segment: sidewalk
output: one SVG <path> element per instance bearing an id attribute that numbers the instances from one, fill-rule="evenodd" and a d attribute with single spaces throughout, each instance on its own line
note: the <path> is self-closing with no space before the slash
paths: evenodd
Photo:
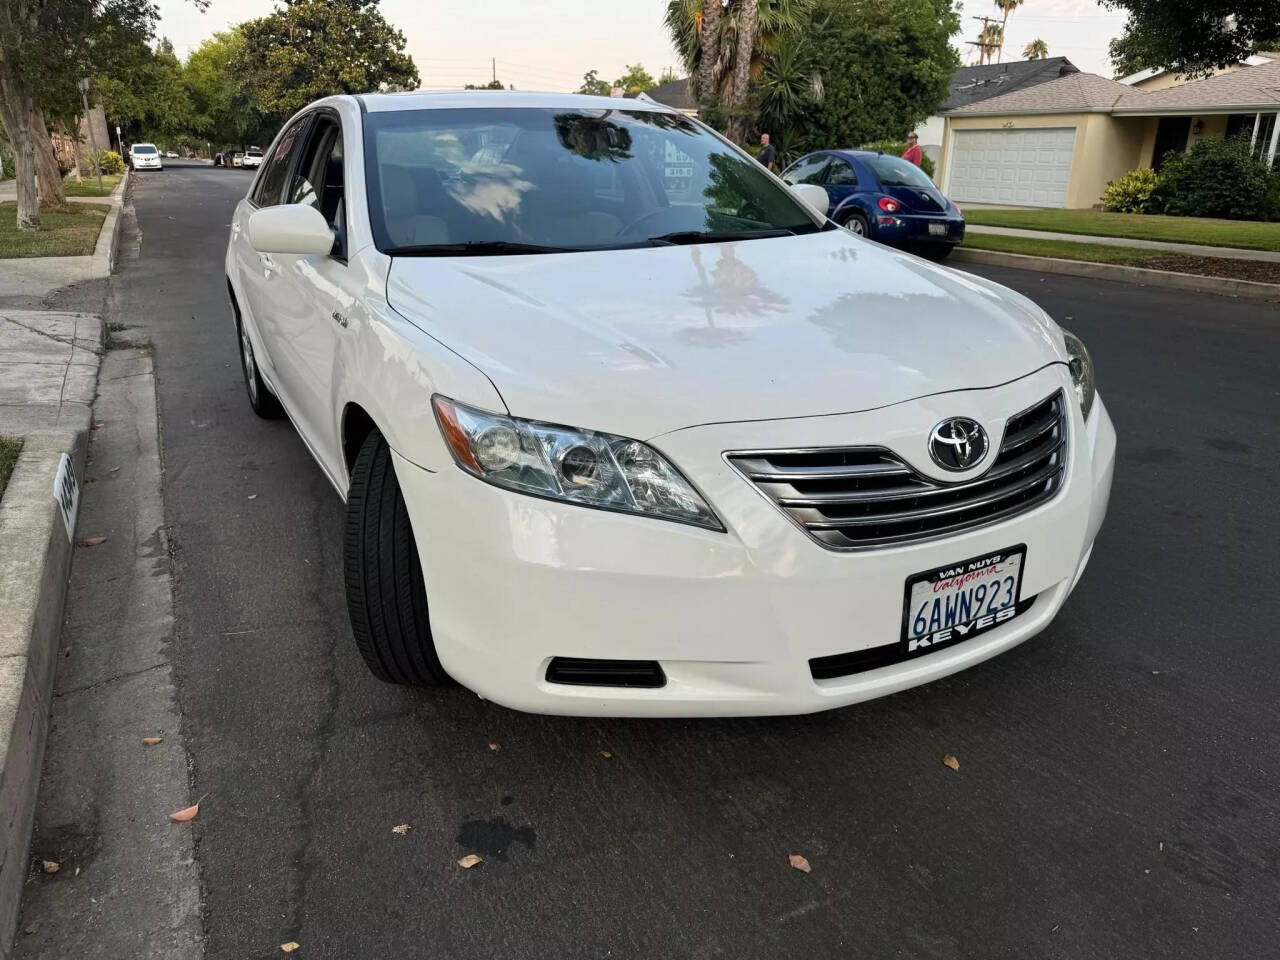
<path id="1" fill-rule="evenodd" d="M 109 204 L 110 208 L 93 254 L 84 256 L 0 259 L 0 297 L 40 298 L 66 285 L 109 277 L 114 267 L 125 194 L 130 178 L 127 174 L 120 182 L 110 197 L 68 198 L 72 202 Z M 13 180 L 0 184 L 0 203 L 5 200 L 4 189 L 15 190 Z"/>
<path id="2" fill-rule="evenodd" d="M 1108 237 L 969 224 L 966 228 L 966 234 L 988 234 L 1031 239 L 1061 241 L 1085 244 L 1123 247 L 1183 254 L 1189 256 L 1211 257 L 1274 263 L 1280 263 L 1280 252 L 1266 251 L 1115 237 Z"/>

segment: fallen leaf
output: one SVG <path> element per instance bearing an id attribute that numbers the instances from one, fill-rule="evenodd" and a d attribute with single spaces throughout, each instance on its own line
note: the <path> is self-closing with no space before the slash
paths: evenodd
<path id="1" fill-rule="evenodd" d="M 105 426 L 105 421 L 97 420 L 92 425 L 92 429 L 96 430 L 101 428 L 101 427 Z"/>
<path id="2" fill-rule="evenodd" d="M 406 823 L 395 826 L 392 829 L 392 833 L 400 835 L 407 835 L 410 829 L 410 825 Z"/>
<path id="3" fill-rule="evenodd" d="M 104 536 L 93 536 L 81 540 L 80 544 L 85 547 L 92 547 L 103 543 L 107 538 Z"/>
<path id="4" fill-rule="evenodd" d="M 151 746 L 156 745 L 162 742 L 164 738 L 152 736 L 152 737 L 143 737 L 141 743 L 146 746 Z"/>
<path id="5" fill-rule="evenodd" d="M 500 744 L 491 741 L 488 745 L 490 750 L 496 752 L 500 750 L 501 748 Z"/>
<path id="6" fill-rule="evenodd" d="M 959 762 L 956 756 L 952 754 L 946 754 L 943 758 L 944 765 L 955 771 L 959 771 Z"/>
<path id="7" fill-rule="evenodd" d="M 247 499 L 251 501 L 256 499 L 258 495 L 256 494 L 252 494 L 247 497 Z"/>
<path id="8" fill-rule="evenodd" d="M 300 944 L 295 941 L 290 941 L 281 944 L 280 948 L 283 953 L 292 953 L 300 948 Z"/>
<path id="9" fill-rule="evenodd" d="M 811 867 L 807 859 L 803 855 L 793 853 L 788 856 L 789 865 L 793 868 L 802 872 L 811 873 Z"/>
<path id="10" fill-rule="evenodd" d="M 465 856 L 457 861 L 458 865 L 465 869 L 469 869 L 483 862 L 483 858 L 478 855 L 473 853 Z"/>
<path id="11" fill-rule="evenodd" d="M 170 819 L 176 822 L 188 822 L 194 819 L 198 815 L 200 803 L 207 795 L 200 797 L 195 803 L 188 807 L 171 814 Z"/>
<path id="12" fill-rule="evenodd" d="M 60 868 L 60 864 L 57 861 L 43 860 L 42 865 L 43 871 L 47 874 L 54 874 L 58 872 Z"/>

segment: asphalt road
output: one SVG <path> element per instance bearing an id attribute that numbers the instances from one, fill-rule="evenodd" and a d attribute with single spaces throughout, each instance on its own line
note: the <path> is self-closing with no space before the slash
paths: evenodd
<path id="1" fill-rule="evenodd" d="M 271 958 L 291 939 L 311 958 L 841 957 L 932 958 L 1236 957 L 1257 955 L 1280 934 L 1280 648 L 1277 644 L 1280 508 L 1280 312 L 1271 307 L 1126 285 L 992 269 L 980 271 L 1030 294 L 1088 342 L 1121 443 L 1111 510 L 1085 578 L 1052 628 L 1011 653 L 941 683 L 837 712 L 795 719 L 700 721 L 581 720 L 518 715 L 457 689 L 433 693 L 381 685 L 365 671 L 349 634 L 339 564 L 341 504 L 287 422 L 259 421 L 245 400 L 221 264 L 230 212 L 250 180 L 245 172 L 179 167 L 138 176 L 135 195 L 143 252 L 117 279 L 121 315 L 148 327 L 155 345 L 164 452 L 166 516 L 175 550 L 177 677 L 196 795 L 207 793 L 196 830 L 209 958 Z M 484 866 L 465 872 L 454 861 L 469 851 L 485 856 Z M 792 851 L 809 858 L 811 875 L 787 866 Z"/>

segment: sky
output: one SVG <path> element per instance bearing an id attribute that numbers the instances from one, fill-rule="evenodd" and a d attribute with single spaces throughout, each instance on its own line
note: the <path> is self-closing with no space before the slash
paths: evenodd
<path id="1" fill-rule="evenodd" d="M 425 88 L 448 88 L 489 81 L 495 59 L 498 79 L 523 90 L 575 90 L 587 70 L 594 69 L 608 82 L 622 75 L 627 64 L 642 63 L 655 78 L 667 66 L 679 69 L 679 62 L 662 22 L 665 0 L 381 0 L 384 17 L 403 32 Z M 1021 50 L 1036 36 L 1045 39 L 1051 56 L 1066 56 L 1082 70 L 1112 75 L 1106 56 L 1107 41 L 1121 30 L 1125 17 L 1090 0 L 1027 0 L 1010 15 L 1004 59 L 1021 59 Z M 199 12 L 189 0 L 158 0 L 161 18 L 157 33 L 168 37 L 183 58 L 215 31 L 271 11 L 268 0 L 212 0 L 206 13 Z M 965 63 L 971 62 L 973 48 L 964 46 L 963 40 L 976 37 L 980 26 L 971 16 L 998 13 L 994 0 L 964 0 L 962 33 L 954 39 Z"/>

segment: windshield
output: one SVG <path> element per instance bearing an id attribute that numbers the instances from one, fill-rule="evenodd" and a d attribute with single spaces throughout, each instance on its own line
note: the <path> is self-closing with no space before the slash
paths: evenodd
<path id="1" fill-rule="evenodd" d="M 656 111 L 519 108 L 466 108 L 369 113 L 364 117 L 370 214 L 378 247 L 388 253 L 429 255 L 568 251 L 786 235 L 821 230 L 796 199 L 759 166 L 683 115 Z"/>
<path id="2" fill-rule="evenodd" d="M 132 148 L 132 152 L 139 154 L 154 154 L 158 152 L 156 147 L 154 145 L 146 144 L 135 144 Z"/>
<path id="3" fill-rule="evenodd" d="M 933 182 L 923 170 L 907 160 L 880 154 L 862 158 L 874 171 L 883 186 L 888 187 L 900 186 L 934 188 Z"/>

